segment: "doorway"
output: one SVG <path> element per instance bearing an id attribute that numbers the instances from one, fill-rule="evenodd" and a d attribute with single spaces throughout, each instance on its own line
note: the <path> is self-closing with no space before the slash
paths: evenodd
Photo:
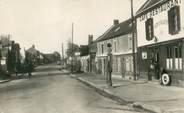
<path id="1" fill-rule="evenodd" d="M 154 80 L 159 80 L 160 78 L 160 56 L 159 47 L 154 47 L 156 46 L 152 47 L 149 47 L 148 50 L 149 55 L 147 56 L 149 56 L 148 65 L 149 66 L 148 69 L 148 80 L 151 80 L 149 81 Z"/>
<path id="2" fill-rule="evenodd" d="M 152 62 L 154 66 L 154 73 L 153 71 L 154 75 L 154 78 L 157 80 L 161 79 L 160 78 L 160 60 L 159 51 L 159 47 L 154 47 L 153 50 L 153 61 Z"/>

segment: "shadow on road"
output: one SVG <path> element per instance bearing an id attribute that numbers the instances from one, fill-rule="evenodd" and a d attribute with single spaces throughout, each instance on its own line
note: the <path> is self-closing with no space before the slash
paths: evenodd
<path id="1" fill-rule="evenodd" d="M 47 77 L 60 76 L 65 76 L 70 74 L 68 73 L 55 72 L 49 73 L 50 72 L 46 73 L 37 73 L 32 75 L 31 78 L 38 78 Z"/>
<path id="2" fill-rule="evenodd" d="M 45 86 L 44 84 L 41 84 L 37 82 L 29 82 L 25 81 L 27 82 L 25 83 L 10 85 L 6 87 L 2 87 L 0 91 L 0 93 L 6 93 L 18 91 L 19 92 L 25 91 L 24 92 L 27 90 L 30 90 L 38 88 Z"/>
<path id="3" fill-rule="evenodd" d="M 110 107 L 98 106 L 98 108 L 103 109 L 118 110 L 123 111 L 129 111 L 138 112 L 140 111 L 136 111 L 132 109 L 121 108 L 115 107 Z"/>

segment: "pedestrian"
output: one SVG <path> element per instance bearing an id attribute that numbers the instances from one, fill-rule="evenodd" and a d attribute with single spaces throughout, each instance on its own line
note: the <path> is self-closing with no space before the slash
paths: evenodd
<path id="1" fill-rule="evenodd" d="M 111 87 L 112 85 L 112 74 L 111 76 L 112 72 L 112 56 L 111 51 L 112 53 L 111 44 L 109 43 L 107 44 L 108 50 L 108 52 L 106 60 L 106 64 L 105 68 L 107 69 L 105 69 L 106 73 L 106 79 L 107 85 Z"/>
<path id="2" fill-rule="evenodd" d="M 33 68 L 33 64 L 31 60 L 29 58 L 29 60 L 26 65 L 26 69 L 28 74 L 28 79 L 30 79 L 32 75 Z"/>

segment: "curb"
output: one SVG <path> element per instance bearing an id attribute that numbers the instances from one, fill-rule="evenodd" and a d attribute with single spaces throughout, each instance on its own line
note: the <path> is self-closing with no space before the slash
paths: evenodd
<path id="1" fill-rule="evenodd" d="M 97 86 L 91 82 L 90 82 L 86 80 L 81 77 L 77 77 L 76 75 L 72 74 L 70 74 L 71 77 L 76 79 L 90 87 L 95 89 L 95 91 L 102 95 L 111 99 L 120 103 L 124 105 L 129 105 L 134 108 L 137 109 L 141 109 L 149 112 L 150 113 L 165 113 L 165 112 L 161 110 L 156 107 L 155 107 L 148 105 L 144 104 L 140 102 L 126 101 L 128 100 L 123 99 L 120 97 L 116 95 L 112 92 L 108 90 Z"/>
<path id="2" fill-rule="evenodd" d="M 9 78 L 8 80 L 4 80 L 0 81 L 0 85 L 2 83 L 10 82 L 11 80 Z"/>

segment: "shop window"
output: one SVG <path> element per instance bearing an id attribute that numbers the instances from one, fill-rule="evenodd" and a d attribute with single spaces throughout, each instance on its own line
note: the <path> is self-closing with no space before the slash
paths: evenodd
<path id="1" fill-rule="evenodd" d="M 175 69 L 177 70 L 181 70 L 182 68 L 182 54 L 181 56 L 182 53 L 181 46 L 175 46 L 174 50 L 175 48 L 175 58 L 174 56 L 175 62 Z"/>
<path id="2" fill-rule="evenodd" d="M 179 46 L 168 46 L 167 49 L 167 54 L 166 63 L 166 67 L 167 69 L 182 70 L 182 49 L 181 48 L 183 47 Z"/>
<path id="3" fill-rule="evenodd" d="M 149 18 L 146 22 L 145 24 L 146 32 L 146 40 L 150 41 L 151 40 L 154 38 L 154 33 L 153 22 L 153 18 Z"/>
<path id="4" fill-rule="evenodd" d="M 169 30 L 169 34 L 173 35 L 178 33 L 181 29 L 180 20 L 180 7 L 178 6 L 176 6 L 172 8 L 168 11 L 168 16 Z"/>
<path id="5" fill-rule="evenodd" d="M 172 56 L 173 52 L 172 51 L 172 47 L 169 47 L 168 45 L 167 49 L 167 53 L 166 64 L 166 68 L 168 69 L 172 69 L 173 67 L 173 60 Z"/>

